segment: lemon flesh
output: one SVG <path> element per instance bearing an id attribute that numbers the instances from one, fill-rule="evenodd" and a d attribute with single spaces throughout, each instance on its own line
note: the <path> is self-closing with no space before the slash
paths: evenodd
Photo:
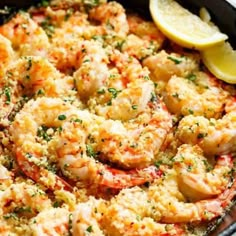
<path id="1" fill-rule="evenodd" d="M 224 81 L 232 84 L 236 84 L 236 53 L 233 49 L 229 43 L 222 43 L 222 44 L 209 48 L 201 52 L 201 54 L 203 62 L 208 69 L 213 74 L 218 78 Z"/>
<path id="2" fill-rule="evenodd" d="M 169 38 L 173 41 L 180 45 L 184 47 L 201 50 L 220 43 L 227 39 L 227 35 L 222 33 L 215 27 L 203 21 L 197 16 L 193 14 L 173 0 L 150 0 L 150 6 L 149 4 L 151 14 L 154 21 L 161 31 Z"/>

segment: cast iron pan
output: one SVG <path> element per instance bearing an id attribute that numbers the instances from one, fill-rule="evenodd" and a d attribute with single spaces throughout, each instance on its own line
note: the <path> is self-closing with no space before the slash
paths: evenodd
<path id="1" fill-rule="evenodd" d="M 229 37 L 228 41 L 230 42 L 232 46 L 236 49 L 236 8 L 231 4 L 225 0 L 178 0 L 180 3 L 194 13 L 198 14 L 200 7 L 206 7 L 210 14 L 214 23 L 219 27 L 222 32 L 226 33 Z M 234 204 L 230 211 L 229 211 L 222 217 L 216 221 L 214 221 L 208 230 L 207 235 L 212 236 L 231 236 L 236 235 L 236 205 Z M 36 5 L 41 2 L 42 4 L 42 0 L 29 0 L 25 1 L 19 0 L 1 0 L 0 3 L 0 20 L 0 24 L 2 24 L 8 19 L 16 12 L 20 9 L 26 9 L 31 6 Z M 151 19 L 149 11 L 149 0 L 116 0 L 129 9 L 134 10 L 138 12 L 147 18 Z M 232 2 L 236 5 L 236 0 L 229 0 Z"/>

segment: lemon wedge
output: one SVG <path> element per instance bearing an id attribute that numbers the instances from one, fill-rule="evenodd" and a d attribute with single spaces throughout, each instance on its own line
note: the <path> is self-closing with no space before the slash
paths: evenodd
<path id="1" fill-rule="evenodd" d="M 222 42 L 227 39 L 227 35 L 222 33 L 215 27 L 203 21 L 197 16 L 193 14 L 179 4 L 173 0 L 151 0 L 149 5 L 151 14 L 154 21 L 161 31 L 169 38 L 173 41 L 180 45 L 184 47 L 201 50 L 217 44 Z"/>
<path id="2" fill-rule="evenodd" d="M 201 55 L 203 62 L 208 69 L 213 74 L 218 78 L 224 81 L 232 84 L 236 84 L 236 51 L 232 48 L 230 44 L 225 42 L 219 45 L 214 46 L 205 50 L 201 52 Z"/>

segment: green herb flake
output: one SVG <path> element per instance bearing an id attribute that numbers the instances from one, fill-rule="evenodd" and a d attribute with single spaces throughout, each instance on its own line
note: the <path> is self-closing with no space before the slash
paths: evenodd
<path id="1" fill-rule="evenodd" d="M 119 91 L 114 88 L 108 88 L 108 92 L 112 94 L 112 98 L 116 98 L 118 94 L 120 91 Z"/>
<path id="2" fill-rule="evenodd" d="M 89 145 L 86 145 L 86 152 L 89 157 L 95 158 L 97 154 L 96 153 L 91 145 L 87 144 Z"/>
<path id="3" fill-rule="evenodd" d="M 105 93 L 105 89 L 103 88 L 100 89 L 96 92 L 99 94 L 104 94 Z"/>
<path id="4" fill-rule="evenodd" d="M 11 91 L 9 87 L 5 87 L 4 89 L 4 93 L 6 97 L 6 104 L 10 104 L 11 100 Z"/>
<path id="5" fill-rule="evenodd" d="M 62 114 L 58 116 L 58 120 L 62 120 L 61 121 L 66 119 L 66 115 Z"/>
<path id="6" fill-rule="evenodd" d="M 118 50 L 122 51 L 122 48 L 124 44 L 126 41 L 124 40 L 117 42 L 116 47 Z"/>
<path id="7" fill-rule="evenodd" d="M 93 229 L 91 225 L 85 230 L 90 233 L 93 232 Z"/>
<path id="8" fill-rule="evenodd" d="M 60 207 L 60 203 L 57 201 L 56 200 L 53 204 L 53 207 L 56 208 Z"/>
<path id="9" fill-rule="evenodd" d="M 45 95 L 45 93 L 43 89 L 39 89 L 37 93 L 37 95 Z"/>
<path id="10" fill-rule="evenodd" d="M 194 111 L 190 109 L 188 109 L 189 114 L 194 114 Z"/>
<path id="11" fill-rule="evenodd" d="M 27 61 L 28 63 L 26 69 L 28 71 L 31 69 L 32 65 L 32 58 L 28 58 Z"/>
<path id="12" fill-rule="evenodd" d="M 72 230 L 73 224 L 72 226 L 73 220 L 73 214 L 71 213 L 69 214 L 68 227 L 68 232 L 69 236 L 72 236 Z"/>
<path id="13" fill-rule="evenodd" d="M 85 63 L 90 62 L 90 60 L 88 59 L 86 59 L 82 62 Z"/>
<path id="14" fill-rule="evenodd" d="M 207 133 L 199 133 L 197 136 L 198 139 L 201 139 L 207 136 Z"/>
<path id="15" fill-rule="evenodd" d="M 139 109 L 138 108 L 138 105 L 132 105 L 132 109 L 135 110 Z"/>
<path id="16" fill-rule="evenodd" d="M 168 56 L 167 58 L 172 61 L 176 64 L 178 64 L 182 63 L 182 60 L 179 59 L 171 56 Z"/>
<path id="17" fill-rule="evenodd" d="M 192 74 L 187 75 L 186 78 L 187 79 L 190 81 L 194 82 L 197 78 L 197 76 L 196 75 L 191 73 Z"/>

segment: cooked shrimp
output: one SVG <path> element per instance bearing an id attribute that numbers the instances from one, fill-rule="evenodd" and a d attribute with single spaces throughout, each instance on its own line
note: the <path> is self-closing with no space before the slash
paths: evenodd
<path id="1" fill-rule="evenodd" d="M 47 169 L 47 160 L 45 164 L 44 158 L 46 153 L 44 145 L 36 142 L 38 130 L 41 126 L 58 128 L 61 127 L 59 134 L 59 139 L 56 146 L 56 150 L 59 157 L 57 161 L 64 174 L 74 181 L 89 183 L 93 183 L 113 188 L 122 188 L 142 184 L 160 176 L 160 172 L 155 167 L 151 167 L 144 169 L 127 172 L 110 168 L 98 162 L 93 158 L 94 154 L 93 150 L 88 141 L 101 123 L 103 119 L 91 114 L 87 111 L 78 110 L 73 106 L 59 99 L 47 98 L 40 98 L 35 101 L 30 101 L 17 115 L 12 125 L 11 132 L 15 146 L 15 151 L 17 160 L 20 167 L 25 174 L 37 182 L 41 183 L 52 189 L 58 189 L 63 188 L 71 190 L 67 183 Z M 64 122 L 65 118 L 70 122 Z"/>
<path id="2" fill-rule="evenodd" d="M 95 198 L 91 197 L 90 198 L 87 202 L 78 204 L 76 209 L 73 214 L 72 228 L 73 236 L 86 235 L 88 234 L 92 236 L 103 236 L 105 235 L 101 229 L 100 225 L 99 224 L 104 213 L 103 213 L 105 206 L 104 202 L 100 199 L 101 200 L 96 200 Z"/>
<path id="3" fill-rule="evenodd" d="M 181 54 L 173 53 L 168 53 L 163 50 L 156 54 L 148 57 L 144 60 L 143 61 L 143 65 L 147 67 L 150 71 L 151 72 L 150 77 L 156 84 L 157 82 L 157 87 L 158 91 L 162 92 L 162 90 L 164 90 L 167 83 L 170 78 L 174 75 L 182 77 L 186 77 L 194 73 L 199 70 L 198 60 L 195 58 L 179 55 Z"/>
<path id="4" fill-rule="evenodd" d="M 123 52 L 127 52 L 128 54 L 137 58 L 141 60 L 153 54 L 158 50 L 160 49 L 165 39 L 164 35 L 161 33 L 153 22 L 143 20 L 143 19 L 136 15 L 128 15 L 129 33 L 130 33 L 127 37 L 127 38 L 120 42 L 120 48 Z"/>
<path id="5" fill-rule="evenodd" d="M 197 72 L 199 73 L 192 74 L 191 77 L 181 77 L 173 76 L 169 81 L 166 86 L 166 91 L 165 95 L 164 100 L 169 110 L 173 113 L 177 115 L 187 115 L 192 114 L 196 116 L 200 115 L 204 116 L 208 118 L 219 118 L 224 108 L 225 102 L 229 96 L 228 92 L 223 89 L 220 82 L 215 78 L 203 72 Z"/>
<path id="6" fill-rule="evenodd" d="M 235 180 L 231 187 L 227 188 L 220 194 L 213 198 L 210 198 L 206 200 L 202 200 L 194 202 L 186 202 L 185 198 L 179 190 L 177 176 L 173 171 L 169 171 L 166 175 L 165 179 L 157 185 L 154 184 L 150 187 L 148 192 L 152 202 L 152 209 L 154 214 L 159 214 L 158 217 L 159 221 L 167 223 L 173 223 L 196 222 L 209 221 L 223 214 L 226 206 L 228 206 L 236 194 L 236 182 Z"/>
<path id="7" fill-rule="evenodd" d="M 20 12 L 7 23 L 0 27 L 0 34 L 1 34 L 10 40 L 14 49 L 18 50 L 20 55 L 24 56 L 28 55 L 32 56 L 33 55 L 44 56 L 48 53 L 47 52 L 49 45 L 48 38 L 46 34 L 42 28 L 37 25 L 30 17 L 28 13 Z"/>
<path id="8" fill-rule="evenodd" d="M 105 229 L 108 235 L 121 236 L 123 235 L 132 236 L 144 235 L 149 236 L 159 236 L 164 235 L 168 236 L 171 235 L 184 235 L 182 230 L 176 225 L 172 224 L 164 224 L 156 222 L 152 217 L 150 203 L 147 192 L 142 189 L 138 187 L 134 187 L 130 189 L 125 189 L 120 192 L 117 196 L 113 198 L 109 204 L 101 221 L 102 225 Z"/>
<path id="9" fill-rule="evenodd" d="M 11 42 L 0 34 L 0 62 L 1 60 L 0 69 L 0 87 L 2 91 L 0 93 L 0 108 L 1 106 L 0 118 L 1 122 L 0 123 L 1 125 L 5 125 L 7 122 L 5 121 L 12 110 L 14 105 L 10 103 L 10 92 L 9 88 L 4 82 L 4 77 L 7 69 L 10 64 L 14 61 L 15 57 L 14 51 L 13 50 L 11 46 Z"/>
<path id="10" fill-rule="evenodd" d="M 81 43 L 81 51 L 77 55 L 77 60 L 79 65 L 79 69 L 75 72 L 73 76 L 75 80 L 76 87 L 79 94 L 82 99 L 87 99 L 101 88 L 109 77 L 108 63 L 109 61 L 107 54 L 101 43 L 95 41 L 89 42 L 91 41 L 85 41 Z"/>
<path id="11" fill-rule="evenodd" d="M 43 95 L 52 97 L 57 96 L 64 96 L 69 93 L 68 90 L 72 90 L 73 86 L 73 80 L 71 80 L 71 84 L 67 78 L 63 79 L 59 72 L 50 62 L 40 57 L 30 56 L 28 57 L 24 57 L 17 60 L 15 64 L 9 67 L 6 73 L 7 77 L 6 83 L 10 83 L 8 82 L 12 80 L 12 84 L 17 83 L 17 85 L 20 89 L 16 90 L 19 92 L 21 88 L 23 95 L 31 96 L 35 94 L 38 95 L 44 94 Z M 11 91 L 12 95 L 14 95 L 15 91 Z"/>
<path id="12" fill-rule="evenodd" d="M 99 26 L 100 35 L 106 35 L 113 34 L 121 36 L 126 36 L 128 32 L 129 28 L 125 12 L 125 10 L 122 5 L 116 2 L 110 2 L 99 5 L 99 6 L 92 9 L 89 13 L 89 19 L 97 21 L 101 23 L 100 28 Z"/>
<path id="13" fill-rule="evenodd" d="M 13 49 L 11 45 L 11 42 L 6 38 L 0 34 L 0 62 L 1 60 L 0 69 L 0 78 L 2 78 L 7 67 L 14 59 L 15 56 L 14 53 Z"/>
<path id="14" fill-rule="evenodd" d="M 2 191 L 9 187 L 12 184 L 13 180 L 13 173 L 6 168 L 6 167 L 1 164 L 0 165 L 0 190 Z"/>
<path id="15" fill-rule="evenodd" d="M 212 168 L 208 161 L 203 155 L 202 150 L 197 146 L 192 146 L 185 144 L 179 147 L 177 155 L 173 158 L 174 164 L 174 169 L 177 171 L 179 183 L 179 187 L 184 194 L 190 198 L 196 200 L 204 199 L 211 196 L 218 195 L 224 191 L 230 182 L 231 174 L 231 170 L 233 167 L 233 161 L 231 155 L 222 155 L 217 158 L 214 168 Z"/>
<path id="16" fill-rule="evenodd" d="M 45 185 L 50 188 L 54 189 L 58 189 L 63 188 L 71 190 L 71 188 L 67 183 L 57 176 L 48 170 L 45 166 L 47 167 L 47 160 L 45 164 L 44 156 L 47 153 L 45 145 L 38 142 L 37 144 L 36 140 L 38 139 L 37 135 L 40 127 L 53 127 L 57 128 L 62 126 L 63 120 L 64 119 L 59 117 L 64 117 L 69 111 L 73 110 L 74 107 L 58 98 L 47 98 L 43 97 L 39 98 L 35 101 L 32 100 L 26 104 L 22 110 L 17 114 L 13 123 L 10 130 L 15 144 L 15 150 L 16 158 L 21 169 L 27 176 L 35 181 Z"/>
<path id="17" fill-rule="evenodd" d="M 184 117 L 180 122 L 176 134 L 176 136 L 181 142 L 191 144 L 198 144 L 203 150 L 205 154 L 210 155 L 219 155 L 226 154 L 235 153 L 236 149 L 235 143 L 236 141 L 236 124 L 235 120 L 236 120 L 235 98 L 232 99 L 226 106 L 225 112 L 228 112 L 220 119 L 208 119 L 202 116 L 195 116 L 191 115 Z"/>
<path id="18" fill-rule="evenodd" d="M 125 123 L 121 123 L 120 121 L 116 121 L 110 120 L 103 122 L 99 128 L 98 146 L 97 148 L 103 158 L 126 168 L 139 168 L 146 167 L 155 162 L 155 155 L 159 152 L 166 137 L 172 125 L 171 117 L 162 102 L 154 99 L 153 101 L 149 101 L 145 109 L 145 113 L 142 112 L 133 119 Z"/>
<path id="19" fill-rule="evenodd" d="M 97 147 L 97 136 L 100 136 L 98 129 L 105 120 L 91 115 L 91 114 L 85 111 L 79 111 L 72 121 L 63 123 L 62 130 L 60 133 L 57 149 L 59 165 L 64 175 L 76 182 L 79 185 L 95 185 L 103 185 L 107 187 L 120 189 L 123 188 L 142 184 L 148 181 L 151 181 L 156 178 L 160 177 L 161 174 L 155 166 L 148 166 L 147 168 L 127 171 L 124 171 L 112 168 L 99 162 L 97 159 L 100 156 L 96 156 L 98 152 Z"/>
<path id="20" fill-rule="evenodd" d="M 6 189 L 5 191 L 1 192 L 0 197 L 1 200 L 0 203 L 1 208 L 0 215 L 6 219 L 7 219 L 6 215 L 13 213 L 20 217 L 32 218 L 32 217 L 36 215 L 43 210 L 48 208 L 51 207 L 51 202 L 43 191 L 34 185 L 30 185 L 25 183 L 20 183 L 16 184 L 13 184 Z"/>
<path id="21" fill-rule="evenodd" d="M 63 208 L 49 208 L 51 209 L 46 209 L 42 211 L 36 216 L 30 220 L 29 224 L 31 232 L 34 236 L 58 236 L 65 235 L 69 234 L 69 230 L 70 230 L 69 226 L 71 219 L 70 220 L 71 215 L 69 211 L 67 209 Z"/>

